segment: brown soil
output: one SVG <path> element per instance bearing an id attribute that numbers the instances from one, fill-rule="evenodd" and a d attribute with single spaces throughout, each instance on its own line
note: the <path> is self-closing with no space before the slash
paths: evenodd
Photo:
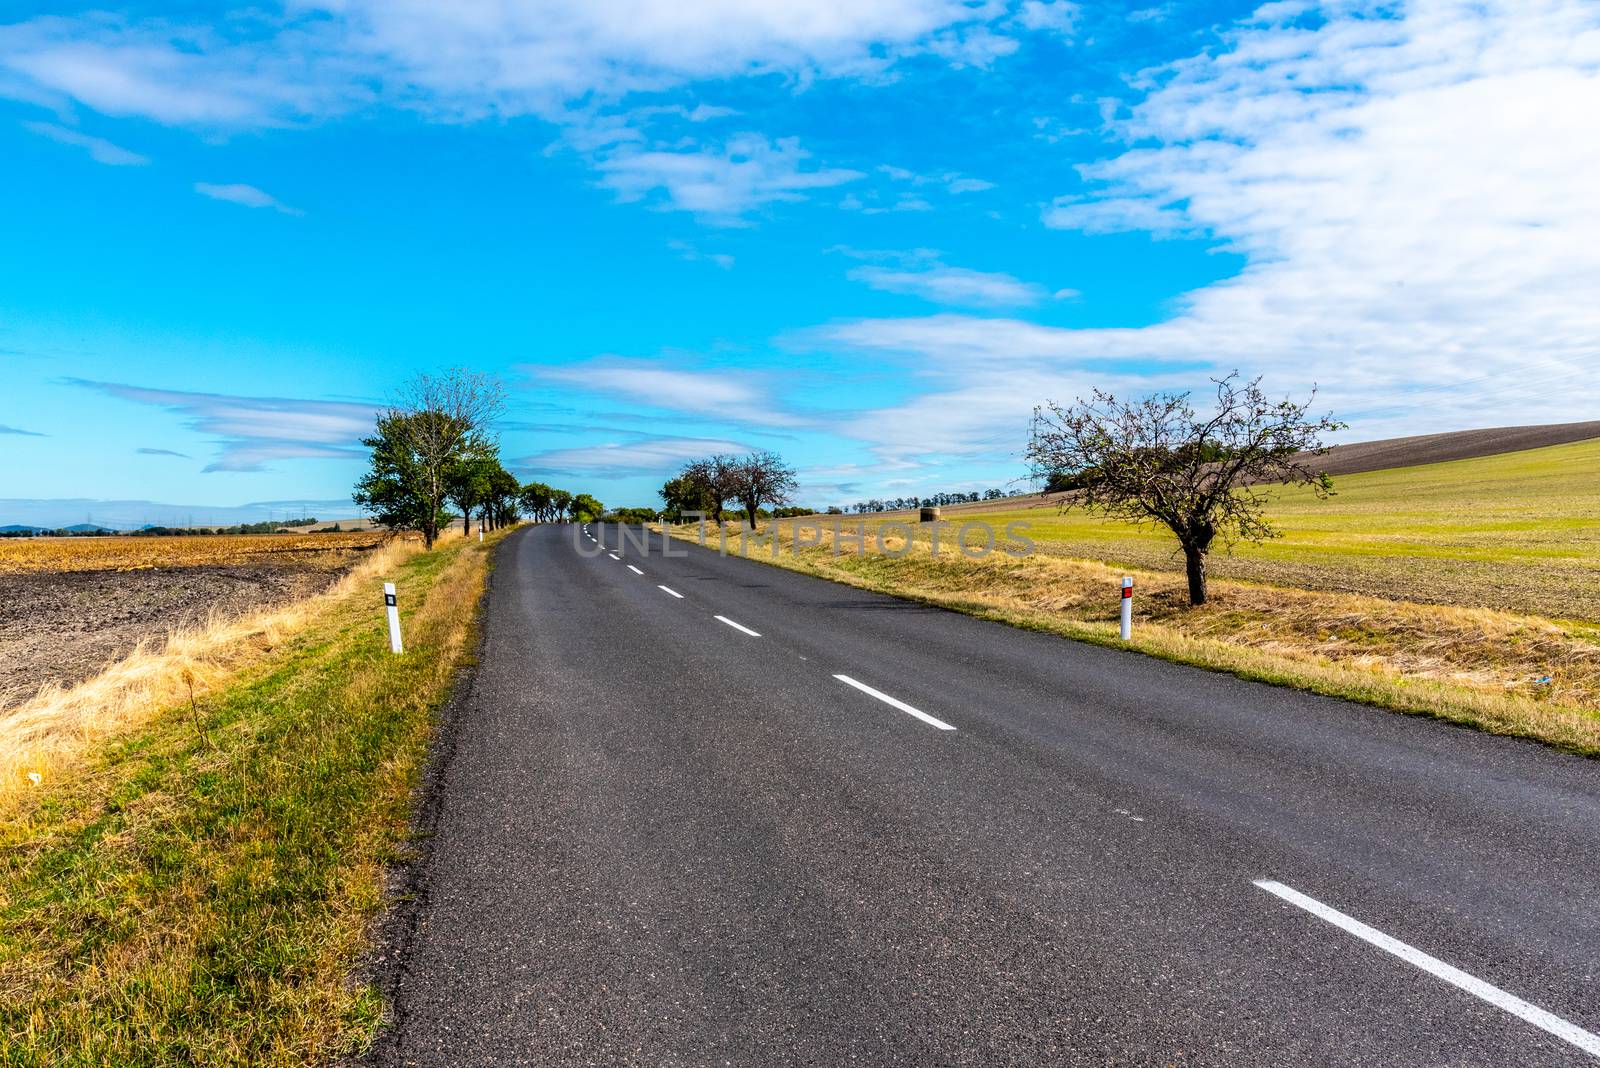
<path id="1" fill-rule="evenodd" d="M 1476 458 L 1571 443 L 1600 437 L 1600 421 L 1574 423 L 1481 429 L 1390 439 L 1336 446 L 1317 465 L 1334 475 L 1358 473 Z"/>
<path id="2" fill-rule="evenodd" d="M 93 676 L 131 651 L 141 640 L 164 640 L 170 630 L 204 623 L 214 611 L 232 617 L 326 590 L 340 575 L 339 569 L 285 567 L 272 563 L 145 570 L 53 572 L 0 575 L 0 708 L 29 697 L 46 683 L 72 684 Z"/>

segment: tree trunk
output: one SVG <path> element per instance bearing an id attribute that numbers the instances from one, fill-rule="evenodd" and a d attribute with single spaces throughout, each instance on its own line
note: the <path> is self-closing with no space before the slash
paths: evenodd
<path id="1" fill-rule="evenodd" d="M 752 498 L 745 501 L 747 512 L 747 519 L 750 531 L 755 531 L 757 524 L 757 511 L 759 503 L 759 499 Z"/>
<path id="2" fill-rule="evenodd" d="M 469 537 L 471 532 L 470 527 L 471 516 L 469 508 L 463 508 L 463 531 L 464 537 Z"/>
<path id="3" fill-rule="evenodd" d="M 1185 546 L 1185 553 L 1190 605 L 1197 606 L 1205 604 L 1207 600 L 1206 550 Z"/>

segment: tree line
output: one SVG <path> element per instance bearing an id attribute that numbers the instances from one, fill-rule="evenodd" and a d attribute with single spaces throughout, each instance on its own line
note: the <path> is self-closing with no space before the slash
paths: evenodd
<path id="1" fill-rule="evenodd" d="M 253 523 L 243 523 L 230 526 L 202 527 L 176 527 L 149 525 L 127 532 L 133 536 L 176 536 L 286 534 L 292 532 L 287 528 L 313 525 L 319 521 L 314 517 L 302 517 L 278 521 L 264 521 Z"/>
<path id="2" fill-rule="evenodd" d="M 992 487 L 983 491 L 959 492 L 942 492 L 919 498 L 914 496 L 885 499 L 875 498 L 857 502 L 846 509 L 839 509 L 840 513 L 847 510 L 862 514 L 913 509 L 921 507 L 931 507 L 999 500 L 1028 493 L 1028 489 L 1018 489 L 1009 493 L 999 488 Z"/>
<path id="3" fill-rule="evenodd" d="M 150 524 L 135 529 L 119 530 L 104 527 L 50 528 L 21 527 L 0 531 L 0 537 L 85 537 L 118 536 L 171 537 L 233 535 L 287 534 L 294 532 L 286 528 L 313 525 L 318 521 L 314 516 L 276 521 L 265 521 L 224 526 L 190 526 L 180 527 Z"/>
<path id="4" fill-rule="evenodd" d="M 505 408 L 505 388 L 491 376 L 459 369 L 439 375 L 420 374 L 401 389 L 396 400 L 377 417 L 374 433 L 361 441 L 369 451 L 369 469 L 358 482 L 351 498 L 379 524 L 394 530 L 419 531 L 429 548 L 458 513 L 465 533 L 470 534 L 473 515 L 490 531 L 515 522 L 524 512 L 540 521 L 567 520 L 593 521 L 604 512 L 604 505 L 591 495 L 558 489 L 537 481 L 524 484 L 503 467 L 493 425 Z"/>
<path id="5" fill-rule="evenodd" d="M 744 455 L 718 454 L 689 462 L 658 491 L 665 504 L 660 514 L 667 522 L 680 522 L 686 514 L 704 515 L 719 525 L 729 513 L 728 504 L 734 502 L 741 506 L 738 516 L 753 530 L 766 505 L 778 511 L 790 503 L 797 484 L 794 470 L 772 451 L 759 451 Z M 810 514 L 802 509 L 793 509 L 797 514 Z"/>

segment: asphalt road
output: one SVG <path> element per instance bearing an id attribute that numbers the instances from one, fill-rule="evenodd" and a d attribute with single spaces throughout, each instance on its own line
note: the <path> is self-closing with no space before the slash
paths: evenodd
<path id="1" fill-rule="evenodd" d="M 503 546 L 488 609 L 483 661 L 456 717 L 454 749 L 440 776 L 436 827 L 395 986 L 396 1018 L 378 1059 L 404 1065 L 1600 1065 L 1600 765 L 1536 746 L 1016 630 L 676 544 L 669 558 L 594 527 L 612 554 L 575 527 L 541 526 L 517 534 Z"/>

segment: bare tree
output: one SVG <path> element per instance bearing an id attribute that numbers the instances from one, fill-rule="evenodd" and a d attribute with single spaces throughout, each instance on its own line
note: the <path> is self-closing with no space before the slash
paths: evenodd
<path id="1" fill-rule="evenodd" d="M 796 486 L 795 472 L 774 452 L 762 451 L 749 454 L 732 461 L 730 465 L 730 494 L 745 506 L 750 529 L 755 530 L 758 510 L 763 503 L 778 506 L 788 502 Z"/>
<path id="2" fill-rule="evenodd" d="M 1063 409 L 1051 401 L 1035 410 L 1027 456 L 1037 477 L 1058 479 L 1074 487 L 1063 507 L 1077 506 L 1135 523 L 1159 523 L 1173 532 L 1184 551 L 1191 605 L 1207 601 L 1207 556 L 1217 538 L 1257 541 L 1279 536 L 1264 515 L 1269 496 L 1261 487 L 1271 484 L 1305 485 L 1323 499 L 1332 493 L 1331 478 L 1308 461 L 1329 451 L 1322 437 L 1345 426 L 1331 417 L 1307 418 L 1316 391 L 1303 403 L 1270 400 L 1261 389 L 1259 377 L 1241 385 L 1238 371 L 1216 381 L 1216 411 L 1202 420 L 1189 402 L 1189 394 L 1162 393 L 1138 402 L 1120 400 L 1099 390 Z"/>
<path id="3" fill-rule="evenodd" d="M 739 461 L 735 457 L 725 454 L 718 454 L 707 458 L 691 462 L 684 467 L 679 477 L 688 480 L 694 485 L 700 487 L 702 499 L 711 506 L 711 519 L 720 526 L 723 519 L 723 507 L 726 501 L 735 497 L 740 484 Z"/>
<path id="4" fill-rule="evenodd" d="M 457 367 L 439 375 L 419 374 L 402 388 L 387 414 L 398 437 L 412 456 L 417 484 L 415 489 L 422 502 L 420 527 L 426 546 L 431 547 L 440 532 L 437 517 L 448 493 L 450 468 L 464 457 L 474 452 L 497 453 L 491 426 L 505 407 L 505 389 L 495 377 Z"/>

